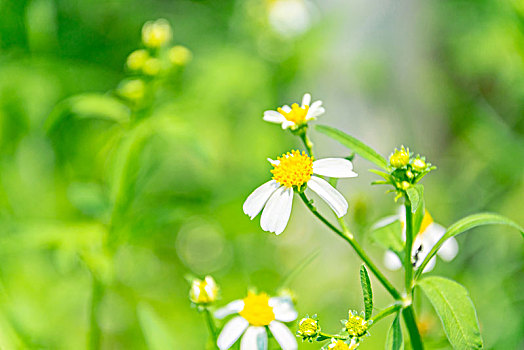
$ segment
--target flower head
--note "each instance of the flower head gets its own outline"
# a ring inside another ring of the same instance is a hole
[[[208,304],[216,301],[219,289],[214,279],[210,276],[206,276],[204,280],[194,279],[192,283],[189,296],[191,301],[196,304]]]
[[[142,69],[145,63],[149,58],[149,54],[146,50],[142,49],[141,49],[133,51],[127,58],[126,63],[126,64],[128,68],[132,70],[137,71]]]
[[[136,102],[140,100],[144,97],[145,93],[145,84],[143,80],[139,79],[129,79],[131,80],[126,80],[120,83],[117,89],[118,94],[126,99],[131,101]]]
[[[338,340],[333,338],[332,338],[330,344],[326,347],[330,350],[354,350],[358,347],[359,343],[354,339],[356,338],[352,338],[349,344],[339,339]]]
[[[412,163],[412,166],[415,171],[422,172],[427,169],[427,165],[425,161],[419,157],[418,157],[414,159]]]
[[[303,338],[303,340],[310,340],[310,341],[317,336],[320,331],[320,327],[318,323],[318,321],[314,315],[313,318],[309,317],[302,318],[299,322],[298,326],[297,335]]]
[[[403,146],[402,145],[400,150],[395,149],[394,153],[390,156],[390,163],[393,167],[397,168],[401,168],[405,166],[409,163],[410,158],[409,149],[407,149]]]
[[[183,46],[179,45],[177,45],[169,49],[168,56],[171,63],[175,65],[181,66],[185,65],[192,59],[192,55],[191,51],[187,48]]]
[[[353,337],[361,337],[366,334],[368,328],[370,324],[370,321],[366,321],[363,317],[359,316],[356,311],[349,311],[348,319],[345,323],[345,327],[349,335]]]
[[[145,46],[152,48],[159,48],[163,46],[168,43],[171,39],[172,35],[172,31],[171,27],[169,23],[166,19],[159,19],[155,21],[149,21],[145,23],[142,29],[142,40]]]
[[[235,313],[239,315],[234,317],[225,325],[218,338],[217,345],[220,350],[228,349],[244,334],[240,343],[240,350],[263,350],[267,349],[267,337],[266,326],[267,326],[283,350],[296,350],[298,346],[295,338],[291,332],[283,322],[290,322],[296,319],[297,313],[290,298],[286,297],[270,297],[266,294],[249,292],[247,296],[243,299],[234,301],[215,312],[215,317],[221,319]]]
[[[322,106],[322,101],[316,101],[311,104],[311,95],[307,92],[303,97],[300,107],[296,102],[290,107],[287,105],[277,108],[277,111],[271,110],[265,111],[263,119],[266,121],[274,123],[281,124],[283,130],[284,129],[291,128],[291,130],[295,130],[304,125],[309,121],[323,114],[325,110]]]
[[[302,191],[307,187],[316,193],[328,204],[338,217],[344,216],[348,208],[347,202],[343,196],[325,180],[315,175],[339,178],[346,178],[358,176],[353,170],[353,165],[349,160],[340,158],[329,158],[314,160],[304,152],[292,151],[283,155],[276,160],[269,160],[273,167],[272,171],[273,179],[259,187],[247,198],[243,206],[244,213],[252,219],[262,211],[261,226],[263,230],[278,234],[282,233],[286,226],[290,216],[294,191]]]

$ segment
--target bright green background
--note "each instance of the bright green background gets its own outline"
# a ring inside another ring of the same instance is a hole
[[[385,156],[402,143],[427,156],[439,168],[424,180],[427,207],[437,222],[447,225],[468,214],[486,210],[498,212],[524,224],[524,4],[520,0],[410,1],[321,1],[307,4],[308,30],[290,37],[277,32],[267,21],[272,1],[186,1],[0,0],[0,344],[1,348],[82,349],[87,347],[93,271],[103,284],[96,324],[101,329],[103,349],[155,349],[152,338],[165,348],[157,331],[162,328],[176,341],[176,349],[204,349],[207,333],[202,317],[188,304],[186,274],[213,274],[222,288],[222,304],[243,296],[249,286],[275,294],[285,276],[316,251],[320,255],[286,286],[295,291],[300,315],[318,313],[325,329],[337,330],[348,309],[363,309],[358,277],[360,263],[352,251],[311,217],[297,199],[287,230],[279,237],[262,232],[256,219],[251,222],[240,209],[249,192],[270,178],[267,156],[273,158],[301,143],[277,126],[262,122],[262,111],[299,100],[305,91],[324,101],[327,113],[317,122],[336,126],[373,146]],[[468,288],[477,310],[486,348],[515,349],[524,346],[523,253],[521,236],[507,228],[487,227],[458,237],[461,254],[451,263],[439,262],[433,273],[453,278]],[[140,43],[140,28],[146,20],[166,17],[174,27],[174,42],[191,48],[195,60],[159,90],[149,124],[130,142],[126,126],[69,113],[53,133],[45,131],[45,122],[60,101],[82,92],[103,93],[112,91],[125,76],[123,61]],[[359,178],[341,181],[341,189],[351,205],[347,221],[380,267],[383,253],[366,236],[373,221],[396,212],[393,195],[383,195],[384,188],[368,186],[375,176],[367,172],[370,164],[359,158],[354,162]],[[420,298],[418,307],[429,348],[449,348],[441,328],[426,299]],[[321,134],[312,134],[319,156],[347,156],[347,151]],[[381,349],[392,317],[373,328],[361,349]],[[116,188],[122,188],[122,201],[112,227],[107,228]],[[118,176],[125,142],[132,143],[127,176]],[[373,278],[376,308],[386,307],[390,299]],[[401,287],[401,274],[387,273]]]

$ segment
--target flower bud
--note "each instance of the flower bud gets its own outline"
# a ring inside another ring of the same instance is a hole
[[[145,23],[142,29],[142,40],[145,46],[152,48],[159,48],[163,46],[168,43],[171,39],[172,35],[172,30],[170,25],[168,21],[164,19],[159,19],[155,21],[149,21]]]
[[[368,328],[371,321],[367,321],[359,315],[356,311],[350,311],[348,320],[345,323],[345,327],[349,335],[353,337],[360,337],[366,334]]]
[[[189,295],[191,301],[196,304],[208,304],[216,301],[218,293],[218,287],[214,279],[210,276],[206,276],[204,280],[194,279],[192,283]]]
[[[404,180],[401,184],[401,189],[405,191],[411,186],[409,182],[405,181]]]
[[[406,150],[403,145],[400,150],[395,149],[395,151],[390,157],[390,163],[393,167],[398,168],[399,168],[403,167],[409,163],[409,149]]]
[[[136,50],[131,53],[127,58],[126,63],[127,67],[132,70],[141,70],[143,67],[146,61],[148,60],[149,56],[148,52],[146,50],[140,49],[141,50]]]
[[[154,76],[158,74],[160,72],[161,68],[161,64],[159,59],[155,58],[150,58],[145,61],[145,62],[143,66],[143,72],[147,75]]]
[[[425,170],[427,165],[425,161],[419,158],[417,158],[413,161],[412,166],[415,171],[421,172]]]
[[[320,330],[317,320],[313,318],[307,317],[301,319],[298,325],[298,329],[297,334],[305,339],[310,339],[316,337],[317,335]]]
[[[181,66],[185,65],[192,59],[192,55],[191,51],[187,48],[183,46],[179,45],[175,46],[174,46],[169,50],[168,55],[170,62],[175,65]]]
[[[142,99],[145,94],[145,84],[143,80],[137,79],[130,79],[132,80],[127,80],[120,83],[119,87],[117,89],[118,94],[124,98],[135,102]]]
[[[327,347],[327,349],[332,350],[354,350],[358,347],[359,343],[353,338],[349,344],[339,339],[338,340],[333,338],[332,338],[330,343]]]

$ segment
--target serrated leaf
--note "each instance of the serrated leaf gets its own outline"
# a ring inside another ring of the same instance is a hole
[[[379,154],[373,149],[354,137],[343,132],[335,128],[323,125],[317,125],[315,129],[322,133],[339,142],[363,158],[373,163],[383,169],[387,171],[387,163],[386,159]]]
[[[370,233],[370,237],[372,241],[377,243],[383,247],[383,248],[391,250],[398,253],[403,251],[404,247],[404,243],[402,239],[402,226],[399,220],[396,220],[392,222],[380,227],[376,228]]]
[[[421,273],[430,260],[437,252],[447,239],[458,235],[470,229],[484,225],[497,224],[506,225],[515,228],[520,231],[524,237],[524,229],[516,223],[508,218],[498,214],[490,213],[480,213],[468,216],[458,221],[449,227],[445,233],[433,247],[423,261],[417,272],[417,278]]]
[[[412,213],[415,213],[419,207],[419,206],[423,200],[423,194],[424,190],[422,185],[414,185],[416,186],[409,187],[406,192],[408,196],[409,200],[411,204],[411,209]]]
[[[475,309],[466,289],[457,282],[438,276],[431,276],[420,280],[417,284],[424,292],[433,306],[441,321],[448,339],[454,349],[481,349],[483,345]]]
[[[373,307],[373,297],[371,284],[368,272],[364,264],[362,264],[360,268],[360,277],[363,294],[363,298],[365,309],[365,319],[368,320],[371,318]]]
[[[398,350],[403,349],[403,339],[402,332],[400,324],[400,314],[397,314],[388,332],[385,345],[385,350]]]
[[[175,340],[172,335],[173,332],[168,329],[164,322],[160,319],[151,306],[142,303],[137,306],[138,319],[146,341],[148,349],[155,350],[176,349],[177,345]]]

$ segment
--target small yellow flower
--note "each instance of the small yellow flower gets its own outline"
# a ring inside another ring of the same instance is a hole
[[[171,40],[172,36],[172,30],[170,25],[168,21],[164,19],[159,19],[155,21],[149,21],[145,23],[142,29],[142,40],[145,46],[152,48],[159,48],[165,45]]]
[[[360,337],[366,334],[369,325],[369,321],[367,321],[363,318],[359,316],[357,312],[351,310],[349,313],[348,320],[344,323],[349,335],[353,337]]]
[[[319,330],[319,328],[318,321],[312,318],[308,317],[301,319],[298,325],[298,329],[297,333],[304,338],[309,338],[314,337],[318,334]]]
[[[350,345],[345,342],[339,339],[339,340],[332,338],[331,342],[332,343],[328,345],[328,349],[333,350],[355,350],[359,345],[359,344],[353,337],[351,340]]]
[[[120,83],[119,87],[117,89],[118,94],[123,97],[131,101],[135,102],[140,100],[144,97],[145,93],[145,84],[143,80],[137,79],[130,79],[132,80],[127,80]]]
[[[141,49],[133,51],[127,58],[126,63],[126,64],[129,69],[137,71],[142,69],[145,63],[148,59],[149,58],[149,54],[146,50],[142,49]]]
[[[169,49],[168,56],[171,63],[175,65],[181,66],[185,65],[192,59],[192,55],[191,51],[187,48],[183,46],[179,45],[177,45]]]
[[[154,76],[156,75],[160,72],[161,68],[161,63],[159,59],[155,58],[150,58],[145,61],[145,62],[142,69],[145,74],[147,75]]]
[[[191,286],[190,293],[190,299],[193,303],[198,304],[208,304],[216,301],[219,289],[214,279],[210,276],[206,276],[204,280],[194,279]]]
[[[410,186],[409,182],[405,181],[404,180],[401,184],[401,186],[402,190],[406,191]]]
[[[421,172],[425,170],[427,165],[425,161],[419,158],[416,158],[413,162],[412,166],[415,171]]]
[[[409,149],[405,149],[403,145],[400,150],[395,149],[395,151],[390,157],[390,163],[393,167],[397,168],[401,168],[408,164],[410,159],[409,154]]]

